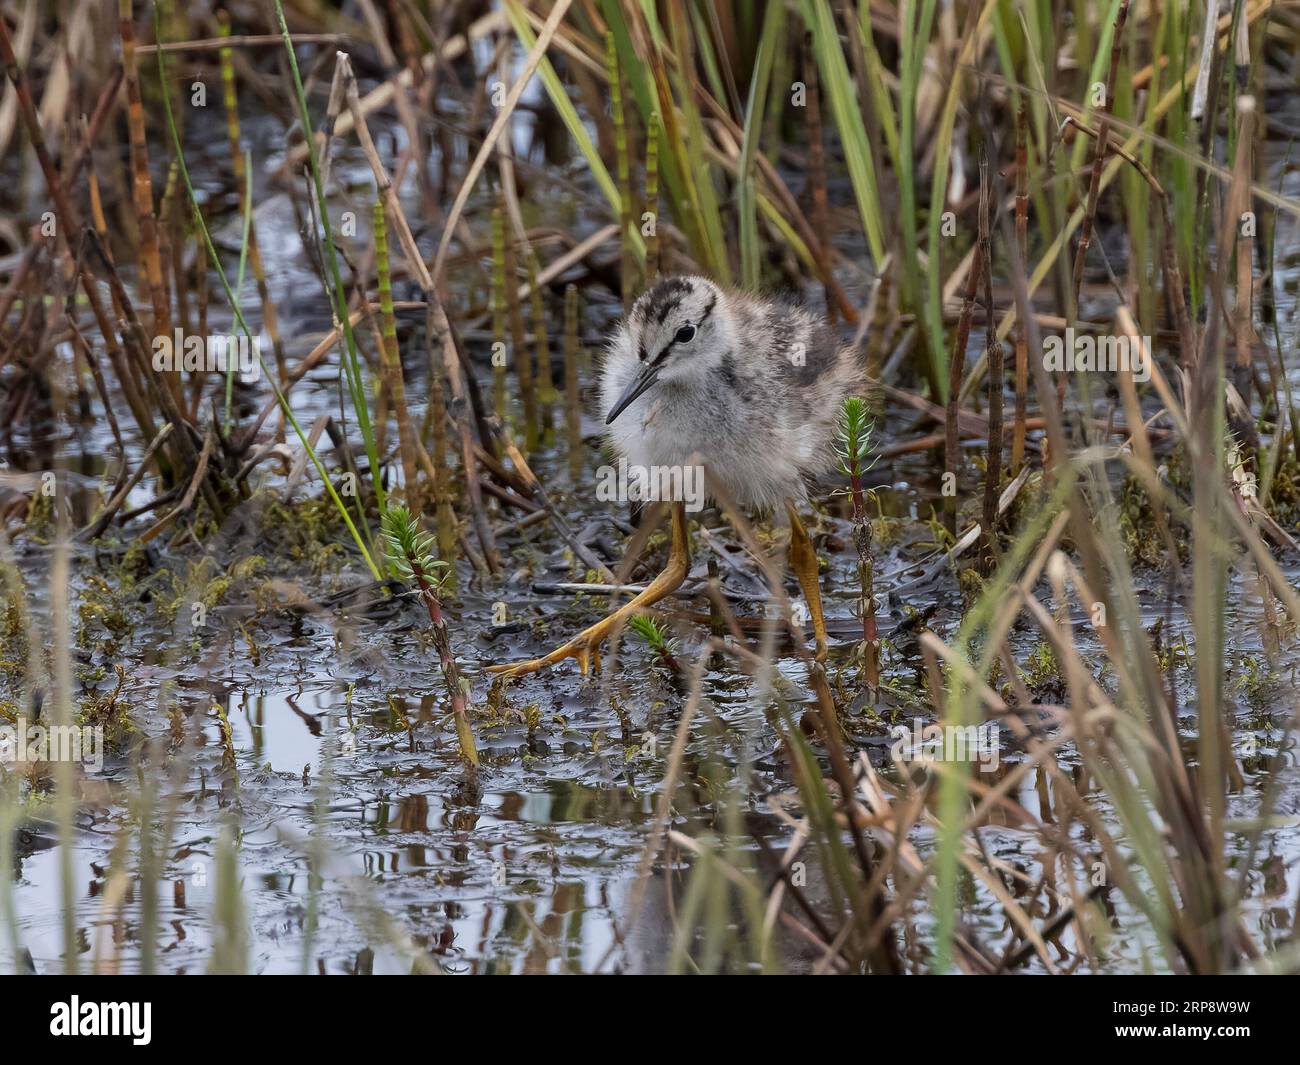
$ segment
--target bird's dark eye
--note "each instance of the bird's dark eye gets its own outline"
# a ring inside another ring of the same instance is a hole
[[[696,334],[696,327],[688,324],[681,327],[676,331],[674,338],[675,342],[683,344],[688,343],[693,340]]]

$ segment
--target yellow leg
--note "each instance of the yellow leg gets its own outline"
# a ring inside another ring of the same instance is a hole
[[[800,519],[796,508],[787,500],[787,508],[791,529],[789,556],[791,566],[798,580],[810,613],[815,635],[817,661],[824,661],[827,654],[827,637],[821,599],[817,558],[810,538]]]
[[[684,581],[688,573],[690,561],[685,504],[678,502],[672,506],[672,544],[667,566],[643,591],[601,621],[591,626],[544,657],[522,662],[489,667],[489,671],[511,677],[538,671],[567,658],[576,659],[583,674],[588,672],[592,653],[598,654],[599,644],[612,632],[632,617],[676,591]]]

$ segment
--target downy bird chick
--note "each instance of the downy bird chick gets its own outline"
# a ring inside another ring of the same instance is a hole
[[[832,470],[836,461],[833,440],[843,399],[862,385],[863,369],[855,348],[839,345],[829,328],[812,312],[777,300],[724,289],[700,276],[664,279],[640,297],[611,340],[602,371],[601,396],[611,445],[632,466],[682,466],[696,457],[729,498],[747,508],[770,512],[787,500],[801,505],[807,498],[806,480]]]
[[[807,481],[835,467],[834,437],[843,399],[864,383],[864,371],[855,348],[838,344],[831,331],[811,312],[780,301],[723,288],[700,276],[664,278],[639,297],[610,340],[602,371],[601,400],[611,445],[631,468],[682,468],[699,463],[723,500],[766,513],[784,504],[791,523],[790,559],[812,616],[819,660],[826,655],[826,640],[815,554],[796,507],[807,500]],[[572,656],[585,673],[592,653],[614,628],[674,591],[684,581],[690,565],[684,501],[674,501],[672,548],[667,568],[635,598],[543,658],[492,668],[513,675],[531,672]]]

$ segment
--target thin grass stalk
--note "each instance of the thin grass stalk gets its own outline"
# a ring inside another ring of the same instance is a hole
[[[651,115],[647,125],[645,171],[645,214],[642,220],[642,227],[646,248],[645,273],[645,287],[649,286],[658,275],[660,254],[659,221],[659,139],[654,133],[659,127],[659,116],[656,110]]]
[[[1106,155],[1109,147],[1109,129],[1115,101],[1115,90],[1121,53],[1121,42],[1129,8],[1129,0],[1121,0],[1114,24],[1111,43],[1110,69],[1105,88],[1105,98],[1099,110],[1097,127],[1098,131],[1085,210],[1081,224],[1072,273],[1072,294],[1067,316],[1072,323],[1078,320],[1080,295],[1087,253],[1091,241]]]
[[[1153,261],[1152,239],[1155,233],[1152,223],[1151,191],[1135,170],[1122,176],[1122,199],[1125,223],[1132,262],[1147,264]],[[1143,269],[1130,274],[1136,289],[1135,300],[1139,318],[1143,323],[1154,323],[1156,319],[1156,272]],[[1116,113],[1137,117],[1141,114],[1133,87],[1133,78],[1118,78]],[[1154,140],[1150,139],[1139,149],[1138,156],[1149,166],[1154,154]],[[1142,118],[1142,128],[1152,135],[1155,127],[1149,109]],[[1131,33],[1126,43],[1132,59],[1136,35]],[[1167,18],[1167,12],[1162,12],[1162,21]]]
[[[375,436],[377,453],[383,458],[387,457],[388,426],[391,403],[391,397],[384,355],[384,342],[379,314],[366,315],[365,327],[369,332],[373,350],[378,354],[376,359],[371,358],[369,352],[365,352],[368,367],[375,382],[373,404],[371,415]]]
[[[428,170],[429,149],[414,103],[418,93],[395,92],[393,98],[393,104],[407,138],[409,158],[416,172],[416,181],[424,201],[429,204],[431,187]],[[389,39],[390,34],[379,15],[373,0],[363,0],[361,10],[389,83],[394,85],[403,72],[397,53]],[[409,42],[406,31],[406,23],[400,10],[394,5],[392,12],[392,36],[398,39],[408,61],[406,68],[412,78],[413,88],[422,88],[418,60],[405,48]],[[358,127],[365,124],[361,114],[359,104],[354,114]]]
[[[418,512],[421,498],[418,477],[419,468],[416,453],[416,442],[408,410],[394,313],[385,206],[382,200],[377,200],[372,209],[382,340],[380,355],[384,378],[391,398],[398,429],[398,437],[404,480],[405,496],[408,506]]]
[[[1157,197],[1159,208],[1158,216],[1162,224],[1161,257],[1160,262],[1166,297],[1172,307],[1174,320],[1179,339],[1180,362],[1189,372],[1197,361],[1198,341],[1191,322],[1183,279],[1176,248],[1176,227],[1169,197],[1161,184],[1147,167],[1124,145],[1119,145],[1112,142],[1112,150],[1116,156],[1115,165],[1126,162],[1137,171]],[[1074,119],[1067,117],[1066,128],[1077,130],[1092,138],[1096,138],[1097,131]]]
[[[1243,398],[1249,402],[1252,380],[1253,350],[1256,337],[1253,325],[1253,274],[1254,232],[1253,215],[1249,220],[1246,215],[1251,211],[1250,178],[1254,171],[1252,142],[1242,143],[1239,129],[1236,159],[1232,189],[1235,195],[1227,204],[1236,229],[1235,253],[1236,259],[1235,297],[1233,311],[1234,342],[1235,348],[1234,385]],[[1252,123],[1248,114],[1239,119],[1239,123],[1249,132]],[[1245,178],[1239,178],[1237,171],[1245,171]]]
[[[52,671],[52,719],[55,726],[65,732],[74,722],[72,661],[70,536],[67,526],[68,508],[61,505],[56,508],[56,537],[50,570]],[[74,846],[75,779],[71,759],[60,757],[54,763],[54,811],[58,827],[60,900],[63,941],[63,972],[74,976],[80,969],[76,927],[76,879],[73,866]],[[61,469],[56,476],[66,481],[67,469]]]
[[[491,218],[492,272],[491,310],[493,349],[492,363],[493,369],[493,403],[498,418],[504,420],[507,412],[507,386],[506,382],[508,342],[506,332],[506,293],[504,209],[499,200],[493,207]]]
[[[634,259],[631,244],[633,229],[629,150],[621,78],[616,47],[613,34],[606,32],[606,63],[609,86],[611,115],[614,131],[616,169],[619,204],[620,258],[620,295],[625,316],[630,310],[633,298]]]
[[[478,477],[478,462],[471,424],[471,417],[477,426],[483,447],[490,449],[494,446],[491,434],[486,428],[482,416],[483,404],[475,385],[470,379],[465,357],[453,328],[439,299],[426,299],[426,332],[429,339],[431,357],[434,350],[440,351],[450,393],[449,411],[459,439],[461,465],[471,520],[482,549],[482,558],[490,575],[498,573],[501,567],[500,558],[491,524],[487,518]]]
[[[831,321],[835,320],[835,298],[829,280],[831,275],[830,254],[831,242],[821,106],[821,92],[816,62],[805,38],[803,54],[807,83],[808,140],[808,181],[811,192],[812,208],[811,224],[817,237],[816,253],[819,272],[824,282],[827,318]]]
[[[194,267],[195,285],[196,319],[198,335],[207,337],[208,331],[210,304],[209,262],[207,245],[196,234]],[[196,391],[201,396],[201,378],[196,383]],[[194,410],[198,407],[199,396],[195,397]]]
[[[213,879],[214,905],[211,919],[215,932],[209,969],[213,975],[244,975],[248,970],[248,936],[243,903],[236,827],[232,816],[220,833],[215,850],[215,871]]]
[[[14,867],[15,857],[14,843],[18,837],[17,829],[23,807],[19,799],[17,779],[8,779],[0,783],[0,863],[0,867],[7,870]],[[24,975],[24,968],[21,959],[20,937],[17,912],[14,900],[13,885],[14,877],[0,875],[0,925],[4,930],[13,964],[13,975]]]
[[[328,94],[324,121],[321,128],[315,131],[316,154],[319,161],[323,184],[328,187],[331,174],[332,156],[331,148],[341,122],[351,121],[354,125],[357,117],[349,110],[345,113],[346,80],[348,68],[346,53],[338,52]],[[298,160],[298,166],[304,160]]]
[[[256,224],[249,202],[247,154],[242,148],[242,131],[238,108],[238,93],[231,48],[227,46],[218,50],[227,123],[227,138],[230,146],[233,180],[241,198],[240,210],[248,219],[247,256],[259,297],[262,327],[272,343],[280,388],[287,386],[286,360],[278,322],[278,314],[271,296],[257,236]],[[229,15],[222,10],[217,12],[218,36],[229,38],[231,30]],[[284,439],[284,428],[282,422],[277,428],[277,439]]]
[[[1010,472],[1011,477],[1018,475],[1024,460],[1026,427],[1028,376],[1028,353],[1025,323],[1017,319],[1015,335],[1015,403]],[[1028,258],[1028,165],[1027,134],[1028,120],[1025,97],[1021,95],[1016,113],[1016,167],[1015,230],[1020,259],[1024,263]],[[996,329],[992,335],[996,342]]]
[[[345,53],[339,53],[335,67],[342,84],[342,94],[353,120],[353,129],[375,179],[378,194],[386,210],[386,218],[407,260],[408,267],[428,299],[436,299],[433,282],[405,216],[399,196],[374,144],[363,111],[356,80],[349,56]]]
[[[899,64],[899,155],[901,164],[898,174],[900,200],[899,213],[902,237],[902,300],[907,307],[920,311],[922,304],[917,226],[916,151],[915,143],[918,89],[924,68],[923,58],[931,43],[931,34],[936,5],[935,0],[920,0],[919,15],[916,0],[901,0],[898,8],[900,57]],[[937,155],[932,181],[936,190],[943,190],[947,182],[946,167],[938,166],[940,159]],[[928,334],[927,324],[927,335],[935,361],[940,355],[935,345],[939,338]],[[931,243],[929,251],[933,260],[938,254],[938,241]],[[931,260],[930,267],[937,283],[938,264]],[[952,74],[954,87],[960,77],[960,68]],[[942,158],[946,158],[946,145],[941,142]],[[968,13],[973,14],[977,5],[971,5]]]
[[[1232,207],[1248,202],[1250,175],[1250,147],[1255,105],[1254,97],[1240,96],[1237,102],[1237,143],[1232,179],[1227,193],[1218,242],[1219,269],[1210,275],[1212,301],[1202,355],[1195,373],[1188,419],[1194,435],[1188,444],[1194,457],[1192,531],[1193,583],[1193,627],[1196,637],[1198,753],[1209,838],[1215,843],[1210,859],[1216,881],[1226,875],[1222,843],[1227,781],[1226,760],[1231,757],[1231,749],[1224,750],[1222,689],[1225,615],[1222,608],[1227,588],[1227,523],[1222,512],[1221,481],[1224,476],[1225,384],[1223,317],[1226,311],[1225,281],[1236,245],[1233,236],[1240,223]]]
[[[862,47],[863,62],[866,69],[866,86],[876,118],[876,123],[883,134],[891,171],[895,174],[901,173],[900,150],[898,124],[894,108],[892,95],[886,82],[884,69],[876,44],[869,0],[857,0],[857,28]]]
[[[1270,238],[1262,243],[1261,247],[1267,249],[1267,257],[1261,268],[1265,278],[1263,293],[1264,304],[1261,310],[1262,315],[1267,309],[1267,319],[1271,321],[1273,337],[1272,353],[1276,362],[1276,374],[1285,395],[1289,419],[1291,443],[1297,462],[1300,462],[1300,414],[1295,405],[1293,391],[1283,355],[1284,348],[1278,311],[1276,294],[1279,288],[1277,247],[1278,229],[1278,215],[1276,209],[1268,212],[1267,221]],[[1268,481],[1262,481],[1261,501],[1269,497]],[[1277,435],[1279,450],[1279,458],[1285,432],[1278,431]],[[1282,175],[1278,175],[1279,184],[1286,179]]]
[[[240,191],[242,224],[239,262],[234,290],[237,299],[242,299],[248,253],[253,232],[252,217],[251,166],[244,171],[244,181]],[[228,359],[225,374],[223,433],[229,435],[231,427],[231,415],[233,403],[234,362]],[[196,399],[201,396],[201,386],[195,389]]]
[[[458,524],[452,504],[452,477],[449,465],[450,445],[447,432],[448,414],[445,392],[446,385],[444,368],[433,350],[430,336],[429,361],[429,398],[430,448],[435,506],[435,525],[439,557],[449,562],[446,581],[454,590],[457,580],[455,563],[458,553]]]
[[[170,308],[174,301],[176,322],[183,328],[187,323],[188,292],[184,279],[182,256],[184,240],[184,209],[177,211],[183,200],[177,169],[173,163],[168,166],[163,195],[158,208],[158,228],[160,239],[160,254],[163,265],[165,295]]]
[[[580,387],[579,373],[578,292],[576,285],[568,284],[565,291],[564,315],[565,410],[566,414],[567,449],[570,478],[575,487],[581,482],[583,460],[581,430]]]
[[[163,276],[157,219],[155,215],[142,101],[137,63],[132,0],[118,0],[119,25],[126,97],[132,180],[132,200],[139,229],[141,263],[148,284],[153,312],[153,334],[158,337],[171,335],[170,316]],[[163,82],[162,95],[169,95],[168,85]]]
[[[988,445],[983,503],[983,527],[989,559],[986,572],[1001,555],[997,532],[998,500],[1001,488],[1003,407],[1003,346],[997,335],[992,289],[993,262],[990,229],[990,205],[992,191],[989,177],[987,151],[982,149],[980,161],[979,256],[983,263],[984,301],[988,374]]]
[[[1193,131],[1200,129],[1199,157],[1206,160],[1215,158],[1215,142],[1218,135],[1218,113],[1220,100],[1227,82],[1228,63],[1227,48],[1217,48],[1216,20],[1207,3],[1206,45],[1192,104]],[[1199,315],[1211,295],[1205,290],[1218,282],[1207,274],[1213,267],[1208,251],[1210,234],[1214,226],[1211,203],[1211,176],[1207,168],[1199,168],[1196,175],[1197,192],[1193,250],[1197,251],[1190,264],[1194,304]],[[1230,157],[1235,150],[1235,124],[1229,119],[1227,152]],[[1203,263],[1206,272],[1203,276],[1198,270]],[[1225,44],[1231,46],[1232,33]],[[1234,11],[1241,1],[1234,0]],[[1229,14],[1230,25],[1235,15]],[[1208,85],[1208,97],[1204,94]]]
[[[709,93],[718,101],[725,101],[733,114],[740,114],[742,106],[740,101],[732,67],[725,49],[725,44],[716,33],[718,12],[716,5],[709,5],[709,18],[701,14],[700,5],[691,5],[688,10],[693,45],[698,48],[701,66],[703,67]],[[717,51],[721,45],[722,52]]]
[[[944,513],[946,530],[955,537],[957,525],[961,466],[959,422],[961,383],[974,308],[983,261],[978,251],[968,271],[966,288],[954,338],[952,351],[948,361],[948,383],[945,416]]]
[[[509,325],[511,355],[523,413],[524,433],[524,454],[532,454],[537,450],[540,438],[535,377],[531,351],[527,343],[523,313],[517,285],[518,274],[514,241],[507,235],[503,242],[503,268],[505,288],[506,312]]]

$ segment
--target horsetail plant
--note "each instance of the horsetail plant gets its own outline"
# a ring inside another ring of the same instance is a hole
[[[497,417],[504,421],[507,410],[506,354],[508,350],[506,335],[506,286],[504,210],[499,202],[492,210],[491,223],[492,268],[491,311],[493,350],[493,404]]]
[[[645,211],[642,217],[646,248],[645,259],[645,283],[647,287],[655,280],[658,272],[659,242],[658,235],[659,183],[658,139],[653,132],[660,127],[658,111],[651,114],[645,139]]]
[[[533,363],[533,354],[528,347],[522,306],[518,286],[518,261],[515,240],[523,237],[522,231],[515,235],[507,234],[503,232],[503,258],[501,267],[510,340],[510,353],[513,359],[516,385],[520,396],[523,418],[524,451],[528,454],[536,453],[540,443],[540,422],[538,414],[538,401]]]
[[[575,485],[579,484],[582,473],[582,450],[578,318],[578,292],[575,285],[569,284],[565,289],[564,315],[565,410],[566,414],[567,446],[570,476]]]
[[[864,680],[870,696],[874,698],[880,682],[879,647],[874,601],[874,561],[871,555],[871,529],[866,513],[863,477],[875,464],[870,455],[873,428],[869,418],[866,401],[857,395],[844,399],[837,436],[837,450],[839,454],[841,471],[849,477],[853,511],[854,539],[858,557],[858,572],[860,591],[860,609],[863,627],[863,639],[860,652]]]
[[[382,337],[380,348],[381,373],[392,402],[397,423],[406,497],[409,505],[418,506],[419,492],[416,441],[408,410],[396,328],[385,207],[382,199],[376,199],[372,209],[373,227]]]
[[[541,286],[538,280],[541,269],[537,255],[530,246],[526,246],[525,262],[529,289],[529,315],[533,333],[534,356],[536,361],[535,371],[536,393],[541,406],[541,424],[545,436],[549,437],[553,424],[553,407],[558,397],[554,381],[549,347],[547,322]]]
[[[448,563],[433,557],[433,537],[421,529],[417,518],[404,506],[390,506],[384,513],[382,524],[383,540],[394,571],[399,578],[416,585],[430,620],[432,632],[455,721],[461,756],[471,769],[477,769],[479,761],[474,737],[468,715],[468,682],[461,679],[451,649],[449,632],[442,611],[440,592],[446,576],[438,571],[448,569]]]
[[[630,311],[633,297],[635,265],[630,242],[633,229],[628,134],[617,50],[613,33],[606,32],[606,59],[612,120],[615,132],[616,169],[620,208],[620,291],[624,314]]]
[[[675,674],[679,674],[681,670],[680,664],[673,653],[671,643],[663,625],[648,615],[641,614],[628,620],[628,627],[640,636],[655,653],[659,660]]]

